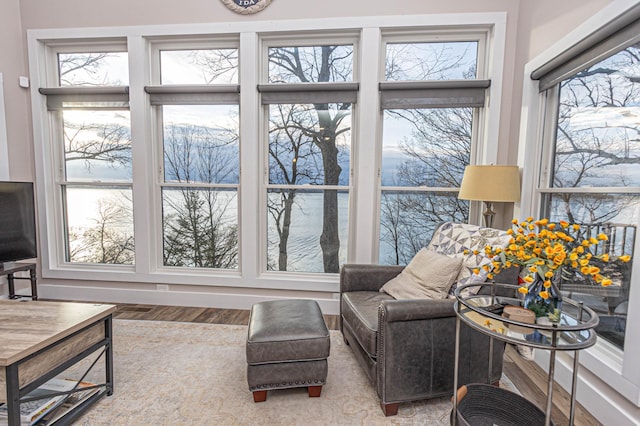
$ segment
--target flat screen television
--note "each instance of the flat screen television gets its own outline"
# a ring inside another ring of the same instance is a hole
[[[34,188],[32,182],[0,182],[0,265],[6,263],[20,260],[37,258],[37,251],[34,196]]]

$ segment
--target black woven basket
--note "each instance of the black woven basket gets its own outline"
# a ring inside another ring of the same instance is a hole
[[[491,426],[495,425],[504,426],[527,426],[544,425],[545,413],[528,400],[513,392],[486,384],[466,384],[467,394],[458,401],[457,425],[468,426]],[[450,418],[453,424],[453,411]]]

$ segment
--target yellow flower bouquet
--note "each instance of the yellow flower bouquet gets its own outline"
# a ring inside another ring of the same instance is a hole
[[[580,271],[582,275],[587,276],[597,283],[603,286],[608,286],[612,284],[612,280],[602,275],[600,268],[592,263],[596,258],[605,263],[611,260],[607,253],[596,255],[592,254],[591,248],[608,239],[607,235],[602,233],[594,237],[580,237],[580,225],[561,221],[557,223],[550,223],[548,219],[535,220],[530,217],[520,223],[517,219],[512,220],[513,227],[506,232],[511,236],[509,243],[505,248],[485,246],[485,254],[494,261],[485,267],[491,269],[488,279],[490,279],[504,268],[519,266],[525,273],[523,285],[517,291],[526,295],[529,291],[529,284],[539,280],[543,282],[542,288],[535,297],[545,302],[551,295],[552,281],[561,268],[569,268]],[[628,262],[630,258],[629,254],[618,257],[621,262]]]

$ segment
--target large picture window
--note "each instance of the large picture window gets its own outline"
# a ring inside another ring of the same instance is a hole
[[[353,80],[354,50],[352,45],[324,45],[314,46],[272,47],[268,49],[268,84],[261,87],[263,103],[268,104],[268,172],[266,189],[267,193],[267,270],[336,273],[347,258],[348,236],[348,212],[350,189],[350,174],[352,111],[355,98],[354,85],[343,86]]]
[[[47,30],[29,30],[31,80],[41,95],[32,96],[43,278],[87,283],[85,291],[138,291],[162,298],[192,293],[208,300],[222,296],[231,306],[263,289],[266,298],[273,289],[328,294],[337,292],[339,268],[347,262],[376,263],[405,263],[428,239],[433,226],[441,220],[467,221],[477,206],[456,198],[463,167],[474,162],[485,138],[497,141],[500,91],[488,106],[489,70],[501,72],[500,55],[491,56],[494,43],[503,52],[505,23],[500,13],[461,16],[445,26],[435,16],[418,25],[415,17],[372,17],[366,27],[325,20],[256,22],[250,29],[238,23],[76,29],[71,37]]]
[[[79,51],[62,51],[57,54],[58,86],[48,99],[48,106],[56,128],[60,129],[56,150],[61,152],[62,167],[58,168],[57,182],[61,196],[64,211],[63,222],[66,262],[93,264],[134,264],[135,258],[133,215],[131,138],[130,119],[126,90],[128,83],[128,58],[126,52],[110,51]]]
[[[379,261],[385,264],[407,264],[417,252],[428,243],[437,224],[444,221],[468,222],[469,218],[469,202],[456,198],[465,166],[471,163],[474,149],[478,143],[476,127],[479,117],[479,109],[484,106],[484,93],[489,81],[478,80],[478,74],[484,75],[484,71],[478,69],[481,44],[479,40],[455,40],[443,42],[425,41],[399,41],[391,36],[386,44],[385,82],[380,84],[383,122],[381,174]]]
[[[627,315],[632,281],[632,263],[620,262],[620,256],[629,255],[633,257],[638,224],[640,220],[640,160],[640,85],[633,76],[640,67],[640,45],[636,44],[612,55],[563,80],[551,90],[557,90],[558,105],[554,146],[550,155],[548,189],[543,189],[544,196],[543,211],[553,222],[562,220],[580,224],[585,239],[603,233],[609,238],[598,246],[596,254],[609,254],[610,262],[598,264],[603,274],[613,279],[612,285],[604,288],[578,270],[571,274],[564,274],[560,288],[596,311],[600,315],[599,335],[620,349],[624,348]]]
[[[172,50],[159,48],[159,55],[161,87],[146,87],[151,96],[151,103],[157,106],[157,116],[162,128],[161,200],[163,246],[162,265],[167,266],[228,269],[237,269],[239,264],[238,215],[238,200],[240,151],[238,81],[238,48],[226,48]]]

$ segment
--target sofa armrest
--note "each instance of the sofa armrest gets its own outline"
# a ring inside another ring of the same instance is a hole
[[[385,283],[399,274],[404,268],[403,266],[391,265],[357,264],[346,264],[341,268],[340,275],[340,292],[365,291],[378,291]]]
[[[451,395],[454,384],[456,341],[456,316],[454,308],[455,299],[441,299],[439,300],[389,300],[381,302],[378,310],[379,332],[377,344],[376,381],[378,395],[385,404]],[[481,333],[461,322],[460,326],[459,383],[493,383],[498,381],[502,374],[503,364],[504,342]],[[489,347],[493,342],[491,377],[489,377]]]
[[[418,299],[416,300],[392,300],[382,301],[379,307],[379,321],[393,322],[398,321],[428,320],[440,318],[455,317],[454,303],[455,299],[440,299],[436,300],[428,299]]]

